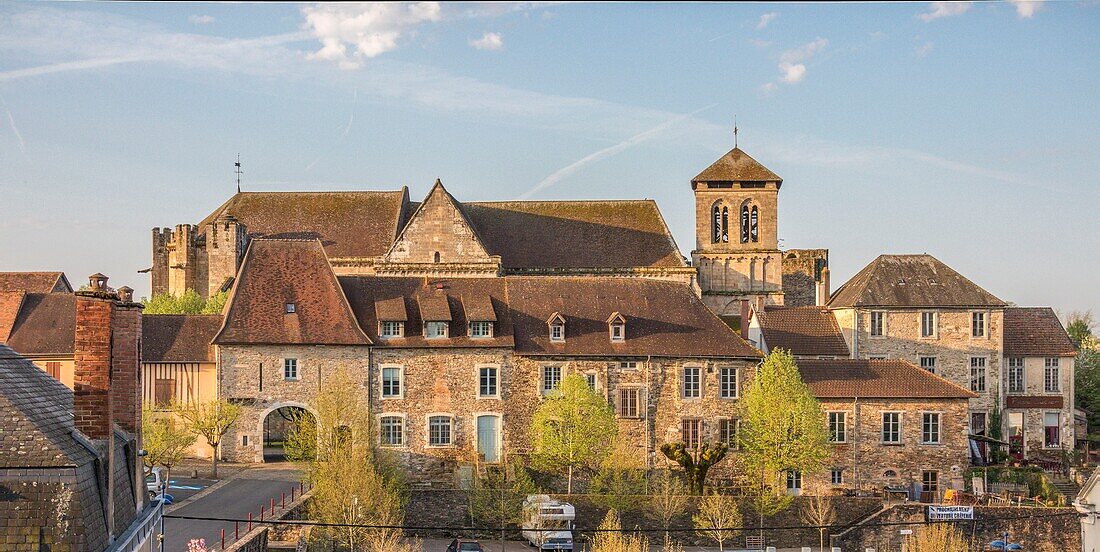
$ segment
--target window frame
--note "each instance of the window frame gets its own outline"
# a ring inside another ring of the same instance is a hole
[[[970,322],[971,330],[970,335],[971,339],[989,339],[989,315],[988,311],[970,311]],[[980,326],[978,323],[980,320]]]
[[[300,381],[299,373],[300,374],[298,358],[294,357],[283,358],[283,381]]]
[[[880,419],[881,420],[880,429],[880,444],[885,445],[899,445],[903,444],[903,416],[904,412],[900,411],[882,411]],[[894,433],[896,431],[896,440],[887,440],[887,421],[886,419],[887,415],[895,415],[896,417]]]
[[[546,396],[559,386],[564,376],[563,371],[563,366],[560,364],[545,364],[540,367],[540,379],[539,383],[540,393],[541,396]],[[556,379],[553,386],[549,388],[546,387],[547,379],[547,373],[552,370],[556,371]]]
[[[424,337],[427,339],[443,339],[449,337],[449,323],[445,321],[425,321],[424,326]],[[430,330],[432,328],[442,328],[442,335],[433,335]]]
[[[405,323],[404,321],[381,320],[383,321],[379,321],[378,335],[380,339],[398,339],[404,337]],[[388,328],[396,328],[396,333],[388,332],[385,330]]]
[[[802,490],[803,477],[799,469],[786,470],[785,486],[787,493],[796,496],[801,494]]]
[[[943,444],[942,437],[942,427],[943,413],[938,411],[921,411],[921,436],[920,443],[923,445],[938,445]],[[934,428],[930,428],[929,421],[934,419]],[[935,439],[931,440],[927,438],[932,435],[933,432]]]
[[[1063,439],[1061,423],[1062,423],[1062,413],[1057,410],[1042,410],[1043,420],[1042,419],[1043,428],[1043,449],[1058,449],[1062,448],[1062,439]],[[1057,439],[1052,444],[1048,439],[1049,435],[1048,428],[1054,427]],[[1046,420],[1048,415],[1054,415],[1056,422],[1054,426],[1048,426]]]
[[[702,397],[703,383],[703,367],[695,364],[681,366],[680,375],[680,397],[684,400],[700,400]],[[689,387],[688,374],[689,370],[693,370],[695,374],[694,389],[694,395],[688,395]]]
[[[844,479],[844,468],[832,468],[830,472],[830,482],[832,486],[840,486],[845,484]]]
[[[593,371],[586,371],[580,373],[585,379],[592,391],[598,393],[599,389],[599,380],[598,373]]]
[[[474,321],[470,321],[468,328],[468,337],[472,339],[490,339],[494,337],[494,325],[492,321],[485,321],[478,320]],[[486,332],[484,335],[474,333],[475,325],[484,325]]]
[[[938,339],[938,327],[939,317],[937,311],[929,311],[920,311],[919,324],[919,334],[922,339]],[[925,331],[925,316],[931,316],[931,331],[926,334]]]
[[[1061,393],[1061,378],[1060,361],[1059,357],[1044,357],[1044,368],[1043,385],[1044,393]],[[1050,386],[1053,382],[1053,388]],[[1050,377],[1053,373],[1053,378]]]
[[[476,366],[478,377],[478,399],[501,399],[500,378],[500,369],[499,365],[493,364],[480,364]],[[486,386],[485,382],[486,378],[485,370],[491,370],[492,387],[493,393],[490,394],[484,393]]]
[[[406,437],[408,433],[407,428],[407,420],[406,415],[402,413],[384,412],[379,417],[379,447],[395,448],[406,447],[408,444]],[[384,439],[385,433],[385,421],[393,419],[398,421],[397,429],[400,443],[386,443]]]
[[[739,399],[740,379],[740,369],[734,366],[721,366],[719,369],[719,399],[734,400]],[[732,384],[732,395],[726,392],[730,390],[727,387],[727,373],[732,372],[733,379]]]
[[[1010,394],[1026,393],[1026,362],[1024,357],[1006,357],[1005,362],[1005,382],[1006,392]],[[1018,382],[1018,386],[1012,385]]]
[[[937,374],[938,366],[938,357],[933,355],[922,355],[918,357],[918,361],[917,366],[932,374]],[[925,366],[925,360],[931,360],[931,366]]]
[[[614,322],[609,325],[609,338],[611,342],[625,342],[625,323],[621,322]]]
[[[456,446],[456,417],[450,413],[445,413],[433,412],[425,415],[426,424],[425,445],[428,448],[452,448]],[[433,432],[435,429],[434,421],[441,418],[447,420],[447,431],[448,441],[445,443],[433,443]]]
[[[702,418],[696,417],[682,417],[680,425],[680,437],[685,446],[689,450],[698,450],[702,445],[703,422]],[[689,439],[689,426],[692,426],[690,434],[693,439]]]
[[[838,444],[847,443],[847,411],[827,411],[827,438],[829,443]],[[840,439],[834,439],[834,435],[839,435]],[[833,430],[839,428],[839,433]],[[836,420],[833,419],[836,414]],[[836,426],[834,429],[834,423]]]
[[[871,338],[879,338],[887,336],[887,330],[886,311],[878,310],[871,310],[869,316],[868,331]],[[876,318],[878,323],[877,328],[876,327]]]
[[[175,400],[177,388],[177,382],[175,378],[155,378],[153,383],[154,385],[153,409],[158,410],[167,410]],[[168,396],[168,400],[162,402],[161,389],[162,385],[169,387]]]
[[[565,324],[562,322],[554,322],[550,324],[549,335],[549,339],[551,342],[558,343],[565,341]]]
[[[380,398],[384,400],[391,399],[403,399],[405,388],[405,369],[404,365],[390,364],[383,364],[379,366],[379,388]],[[387,394],[386,389],[387,385],[386,378],[386,370],[397,370],[397,386],[398,390],[396,394]]]
[[[921,488],[922,492],[931,492],[938,495],[939,491],[939,470],[921,470]],[[929,480],[933,481],[930,486]],[[931,474],[931,478],[927,477]]]
[[[641,419],[642,415],[643,387],[635,385],[619,386],[616,401],[616,413],[618,417],[628,419]],[[633,403],[633,414],[630,413],[626,407],[629,402],[625,400],[628,395],[633,395],[632,399]]]
[[[973,355],[969,357],[970,379],[970,390],[976,393],[983,394],[988,392],[988,379],[989,357],[978,355]],[[982,369],[980,379],[976,377],[975,372],[978,368]],[[982,361],[977,366],[974,361]],[[975,385],[980,381],[980,386]]]
[[[740,419],[732,417],[723,417],[718,419],[717,438],[719,442],[727,444],[730,450],[739,450]]]

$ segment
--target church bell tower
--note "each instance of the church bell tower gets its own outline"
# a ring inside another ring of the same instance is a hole
[[[698,271],[698,278],[704,301],[718,315],[735,315],[740,313],[743,299],[758,307],[783,304],[782,277],[782,252],[778,249],[777,226],[778,193],[783,180],[736,146],[695,177],[691,183],[696,198],[696,247],[692,254],[692,260]]]

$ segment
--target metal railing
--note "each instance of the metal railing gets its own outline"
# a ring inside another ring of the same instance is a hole
[[[157,548],[157,541],[156,537],[159,533],[157,527],[162,518],[164,503],[160,500],[154,500],[140,515],[139,519],[134,522],[122,535],[109,545],[105,552],[154,552]]]

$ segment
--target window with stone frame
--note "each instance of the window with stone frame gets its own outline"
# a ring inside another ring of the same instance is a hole
[[[379,336],[382,338],[398,338],[403,337],[404,323],[400,321],[381,321],[379,324]]]
[[[453,417],[444,415],[438,415],[429,417],[428,424],[428,446],[449,446],[453,445]]]
[[[733,367],[721,367],[719,370],[719,388],[720,398],[733,399],[738,398],[738,387],[739,373],[737,369]]]
[[[681,440],[688,449],[697,449],[701,443],[702,420],[698,418],[684,418],[681,422]]]
[[[726,444],[731,449],[738,449],[738,436],[740,425],[739,419],[733,418],[721,418],[718,422],[718,436],[719,442]]]
[[[624,370],[633,370],[638,368],[638,361],[622,361],[618,363],[619,369]]]
[[[882,412],[882,420],[881,443],[894,444],[901,443],[901,412]]]
[[[391,366],[389,367],[382,367],[381,374],[381,394],[382,398],[400,398],[403,394],[403,369],[400,367]]]
[[[383,446],[404,446],[404,418],[400,416],[382,416],[380,419],[380,444]]]
[[[838,411],[828,412],[828,419],[829,441],[836,443],[842,443],[846,442],[846,412]]]
[[[1044,362],[1044,391],[1047,393],[1056,393],[1060,392],[1060,369],[1058,357],[1047,357]]]
[[[885,317],[886,313],[883,311],[872,311],[870,314],[870,336],[885,336]]]
[[[618,391],[618,401],[617,405],[618,415],[623,418],[639,418],[641,410],[640,408],[641,402],[641,388],[637,387],[621,387]]]
[[[830,479],[832,485],[843,485],[844,483],[843,469],[839,468],[835,468],[831,470]]]
[[[921,484],[922,482],[922,491],[931,493],[935,496],[938,495],[939,489],[939,484],[938,471],[930,470],[926,470],[922,472]]]
[[[1044,426],[1044,448],[1057,448],[1061,446],[1060,433],[1060,427],[1059,420],[1060,416],[1059,412],[1046,412],[1043,414]]]
[[[443,321],[428,321],[425,325],[425,338],[444,338],[448,337],[448,323]]]
[[[494,366],[479,367],[479,396],[485,398],[494,398],[499,396],[498,379],[498,368]]]
[[[935,311],[924,311],[920,313],[920,334],[922,338],[934,338],[937,334],[937,316]]]
[[[919,357],[919,366],[932,374],[936,374],[937,363],[937,357],[933,356],[923,356]]]
[[[926,412],[922,414],[922,425],[921,442],[924,444],[940,444],[940,413]]]
[[[490,321],[471,321],[469,328],[469,336],[472,338],[492,338],[493,323]]]
[[[986,312],[971,312],[971,336],[974,338],[983,338],[987,336],[987,321]]]
[[[542,394],[547,394],[554,390],[559,384],[562,378],[562,367],[555,365],[547,365],[542,367],[541,388]]]
[[[1025,366],[1024,359],[1019,357],[1009,357],[1006,361],[1006,378],[1007,392],[1012,393],[1021,393],[1025,392]]]
[[[586,382],[592,391],[597,391],[597,373],[588,372],[583,374]]]
[[[682,370],[681,386],[682,398],[688,399],[701,398],[701,375],[702,371],[701,367],[695,366],[685,366]]]
[[[550,332],[549,337],[551,342],[561,342],[565,341],[565,324],[562,322],[554,322],[550,324]]]
[[[802,473],[798,470],[788,470],[786,476],[786,486],[788,494],[797,495],[801,494],[802,486]]]
[[[970,358],[970,390],[977,393],[985,393],[987,389],[987,357],[974,356]]]
[[[284,379],[289,380],[298,380],[298,363],[296,358],[284,358]]]

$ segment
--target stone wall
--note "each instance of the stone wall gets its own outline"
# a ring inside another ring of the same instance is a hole
[[[985,550],[989,542],[1002,538],[1004,532],[1008,531],[1010,541],[1022,544],[1024,550],[1040,552],[1063,552],[1081,549],[1080,527],[1075,511],[1071,508],[1037,508],[985,507],[977,506],[975,510],[975,520],[952,522],[971,542],[974,550]],[[904,538],[899,532],[902,528],[917,531],[925,521],[925,506],[914,504],[900,504],[891,506],[878,515],[867,519],[862,525],[833,536],[832,545],[838,546],[843,550],[860,550],[873,547],[877,550],[899,550]],[[911,521],[911,525],[900,524]]]
[[[812,306],[816,304],[817,283],[821,276],[820,269],[828,265],[828,249],[794,249],[783,252],[782,271],[782,287],[784,295],[784,305],[792,307],[807,306]]]
[[[1006,403],[1002,418],[1008,431],[1004,434],[1006,438],[1012,435],[1011,417],[1014,413],[1023,415],[1023,430],[1026,457],[1032,458],[1046,453],[1056,455],[1061,452],[1056,449],[1048,449],[1044,446],[1045,434],[1044,414],[1048,412],[1059,412],[1061,446],[1067,449],[1073,449],[1075,440],[1075,429],[1073,419],[1074,357],[1059,357],[1059,392],[1047,393],[1044,384],[1045,365],[1046,357],[1026,357],[1022,359],[1024,364],[1024,391],[1019,393],[1008,392],[1007,371],[1007,358],[1005,362],[1005,381]],[[1042,403],[1047,407],[1020,408],[1011,408],[1017,404],[1035,404]]]

